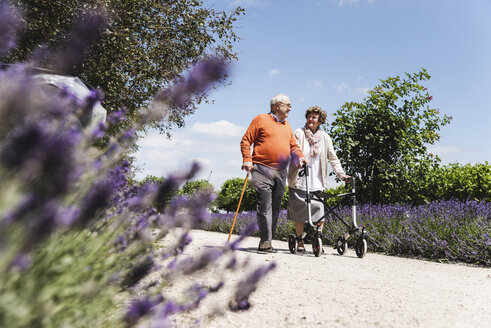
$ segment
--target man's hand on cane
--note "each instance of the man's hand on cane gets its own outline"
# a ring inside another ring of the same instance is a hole
[[[251,172],[253,169],[253,164],[250,162],[244,162],[241,169],[244,170],[248,171],[246,172]]]

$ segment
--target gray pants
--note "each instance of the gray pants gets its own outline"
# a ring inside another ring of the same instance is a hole
[[[276,232],[277,223],[281,207],[282,200],[285,189],[287,170],[276,170],[263,165],[255,164],[252,173],[252,179],[257,195],[257,218],[260,234],[261,243],[265,241],[271,241]]]

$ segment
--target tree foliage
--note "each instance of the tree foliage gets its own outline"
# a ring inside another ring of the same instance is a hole
[[[334,114],[335,118],[328,131],[347,172],[359,177],[362,183],[358,184],[357,193],[361,201],[379,203],[398,202],[407,198],[402,194],[397,195],[393,192],[398,188],[403,194],[407,178],[403,173],[412,173],[416,165],[431,167],[440,160],[427,152],[427,145],[438,141],[440,137],[439,132],[440,128],[450,122],[451,116],[441,115],[438,109],[429,107],[432,97],[423,83],[431,78],[424,68],[419,72],[412,74],[406,73],[404,79],[398,76],[385,79],[372,90],[368,91],[368,95],[361,103],[353,102],[347,102]]]
[[[419,205],[435,201],[453,200],[466,201],[478,201],[491,202],[491,166],[486,162],[472,165],[455,163],[444,165],[437,165],[429,166],[424,164],[419,164],[401,173],[406,183],[396,186],[393,191],[393,195],[403,195],[407,198],[401,200],[414,205]]]
[[[99,37],[94,40],[86,40],[92,45],[86,49],[85,57],[79,62],[70,63],[69,67],[64,67],[66,73],[78,76],[93,86],[101,88],[105,93],[105,107],[111,112],[126,106],[128,111],[127,118],[118,128],[125,128],[131,125],[138,115],[139,108],[146,104],[155,92],[183,76],[188,68],[199,58],[211,54],[227,60],[237,58],[232,45],[238,38],[234,31],[234,23],[243,10],[239,7],[227,13],[204,7],[202,0],[160,0],[152,1],[130,0],[89,0],[82,2],[75,0],[11,0],[10,2],[21,9],[24,28],[19,40],[17,48],[0,60],[11,63],[32,59],[33,55],[42,58],[41,63],[48,68],[60,68],[55,52],[68,53],[71,49],[64,49],[76,24],[85,25],[92,24],[91,13],[100,12],[107,21],[102,25]],[[184,117],[193,113],[197,105],[206,99],[206,91],[192,96],[186,104],[169,109],[167,120],[154,124],[160,131],[168,134],[174,125],[180,127],[184,125]],[[40,51],[46,46],[50,51]]]
[[[220,190],[218,194],[216,199],[215,204],[217,208],[229,212],[235,212],[239,203],[240,197],[244,184],[245,180],[237,177],[225,181]],[[256,206],[257,198],[255,190],[250,180],[249,180],[246,187],[240,207],[239,211],[256,211]]]
[[[179,193],[181,195],[185,195],[192,196],[194,193],[202,191],[203,192],[213,192],[214,190],[213,185],[207,180],[202,179],[200,180],[190,180],[186,182],[180,190]]]

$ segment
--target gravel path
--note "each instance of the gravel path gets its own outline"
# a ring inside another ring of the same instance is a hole
[[[385,327],[491,327],[491,269],[457,264],[444,264],[369,253],[362,259],[357,258],[352,248],[342,257],[330,246],[324,246],[325,253],[316,259],[312,252],[311,245],[306,245],[307,253],[303,255],[290,254],[286,241],[274,241],[273,246],[279,250],[277,254],[261,254],[256,252],[259,238],[247,237],[236,254],[240,260],[246,260],[250,263],[249,267],[275,262],[278,266],[266,276],[250,299],[252,306],[250,310],[242,312],[220,311],[228,302],[227,293],[231,295],[231,288],[226,286],[222,293],[209,296],[198,309],[193,312],[180,315],[173,319],[177,327],[190,327],[194,325],[197,317],[201,317],[201,327]],[[185,250],[190,256],[210,247],[223,245],[227,238],[226,234],[196,230],[191,233],[194,242]],[[223,274],[223,268],[218,264],[201,274],[199,278],[212,284]],[[177,285],[195,282],[189,278],[183,277],[174,282],[172,289],[177,292]],[[234,276],[226,282],[239,281]],[[213,316],[204,316],[208,312],[214,312]]]

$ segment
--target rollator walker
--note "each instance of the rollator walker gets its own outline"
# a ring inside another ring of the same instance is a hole
[[[304,232],[300,237],[295,234],[291,234],[288,239],[288,246],[291,253],[293,254],[297,252],[298,243],[306,239],[312,239],[312,245],[314,256],[319,257],[323,252],[323,245],[320,225],[323,220],[340,220],[348,230],[342,236],[338,237],[337,241],[334,247],[341,256],[346,253],[348,246],[347,240],[351,236],[356,239],[355,246],[356,255],[360,258],[364,257],[367,251],[367,232],[365,227],[358,226],[356,219],[356,210],[355,179],[351,176],[351,181],[352,191],[348,193],[334,194],[330,194],[320,191],[310,192],[308,184],[309,166],[305,164],[299,172],[300,177],[305,176],[306,182],[306,196],[305,200],[308,210],[308,221],[304,225]],[[333,206],[329,206],[326,200],[330,198],[348,198],[351,204],[352,210],[352,224],[350,225],[346,222],[336,213],[336,209],[340,206],[340,202]],[[312,222],[311,205],[312,200],[324,203],[324,215],[316,221]]]

